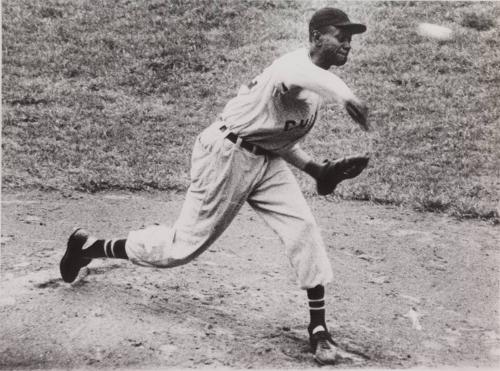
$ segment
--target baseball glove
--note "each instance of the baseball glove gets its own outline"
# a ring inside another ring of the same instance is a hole
[[[354,156],[352,157],[348,157],[333,161],[325,160],[322,165],[323,165],[319,175],[316,180],[317,182],[317,192],[321,195],[327,195],[333,193],[337,185],[344,180],[353,178],[359,175],[365,168],[368,164],[370,158],[366,156]]]

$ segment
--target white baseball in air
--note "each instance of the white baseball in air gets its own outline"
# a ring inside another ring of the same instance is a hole
[[[434,24],[426,23],[420,23],[417,29],[417,33],[422,36],[438,40],[449,40],[452,38],[453,34],[452,30],[447,27]]]

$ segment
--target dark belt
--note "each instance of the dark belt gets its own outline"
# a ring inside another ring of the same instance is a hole
[[[269,151],[268,151],[264,149],[263,148],[241,139],[240,146],[246,150],[256,155],[264,155],[269,154]],[[230,132],[224,137],[230,141],[236,145],[239,138],[239,136],[231,132]],[[228,128],[225,126],[221,126],[219,130],[224,131]]]

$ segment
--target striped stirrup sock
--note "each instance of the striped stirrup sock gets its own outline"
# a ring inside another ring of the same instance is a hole
[[[307,290],[308,299],[310,316],[310,328],[315,328],[318,326],[323,326],[326,330],[325,319],[325,307],[324,290],[324,286],[319,285],[314,288]]]
[[[125,247],[126,239],[113,239],[111,240],[106,240],[104,244],[104,252],[107,258],[115,258],[128,259],[128,257],[125,251]]]
[[[89,258],[113,258],[128,259],[125,249],[126,239],[113,239],[109,240],[99,239],[101,240],[96,240],[89,246],[83,249],[82,250],[82,257]]]

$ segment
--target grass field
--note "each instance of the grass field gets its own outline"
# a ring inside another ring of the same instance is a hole
[[[307,44],[307,21],[313,10],[328,3],[342,7],[353,18],[367,23],[368,32],[354,39],[350,62],[345,67],[335,70],[371,108],[371,120],[377,128],[375,135],[361,132],[338,106],[329,105],[303,145],[319,159],[336,157],[368,150],[372,155],[371,166],[360,178],[339,187],[338,196],[349,199],[369,200],[446,213],[460,217],[483,218],[498,222],[500,186],[500,4],[493,2],[388,2],[198,1],[136,1],[4,0],[2,4],[3,63],[2,78],[2,186],[4,191],[25,189],[98,191],[113,189],[141,190],[145,189],[182,190],[187,186],[191,147],[197,133],[210,124],[237,89],[281,54]],[[445,42],[423,39],[415,31],[418,22],[438,23],[454,29],[454,39]],[[314,192],[313,181],[297,173],[305,193]]]

